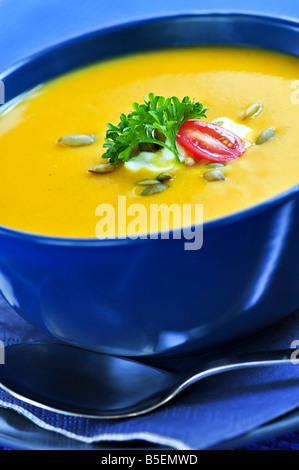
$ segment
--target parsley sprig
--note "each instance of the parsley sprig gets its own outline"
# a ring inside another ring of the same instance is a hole
[[[205,113],[207,109],[204,108],[202,103],[190,100],[188,96],[184,97],[181,102],[176,96],[167,98],[150,93],[148,99],[144,98],[144,104],[133,103],[133,110],[127,115],[121,113],[120,122],[117,126],[109,123],[104,145],[107,150],[103,155],[103,158],[109,158],[110,163],[117,165],[118,160],[125,161],[129,160],[132,152],[138,144],[145,143],[156,144],[171,150],[179,162],[179,154],[176,145],[176,136],[178,131],[183,123],[188,120],[206,117]]]

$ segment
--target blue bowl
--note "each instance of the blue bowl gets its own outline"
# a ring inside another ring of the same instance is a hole
[[[252,208],[204,224],[204,240],[202,249],[195,251],[184,251],[184,239],[111,240],[55,238],[0,227],[0,289],[7,302],[28,321],[42,330],[65,342],[95,351],[131,356],[182,354],[194,350],[213,348],[241,339],[262,329],[294,311],[299,305],[299,257],[298,244],[299,222],[299,185]],[[299,56],[299,23],[290,20],[242,14],[199,14],[152,19],[100,30],[63,43],[18,63],[0,77],[5,83],[6,99],[10,100],[41,83],[74,69],[101,60],[135,52],[178,46],[217,44],[260,47],[286,52]]]

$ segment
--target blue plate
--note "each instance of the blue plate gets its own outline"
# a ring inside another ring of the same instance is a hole
[[[42,429],[14,411],[4,409],[0,409],[0,446],[13,449],[36,450],[137,450],[155,450],[163,448],[149,443],[133,441],[122,445],[118,443],[101,443],[90,445],[65,437],[54,432]],[[264,425],[251,432],[237,438],[225,442],[212,449],[228,449],[244,447],[275,437],[299,430],[299,410],[298,410],[272,422]]]

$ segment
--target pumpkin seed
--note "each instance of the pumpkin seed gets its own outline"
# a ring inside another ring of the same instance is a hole
[[[115,170],[116,167],[112,164],[110,163],[106,163],[108,164],[100,164],[95,166],[89,170],[87,171],[94,173],[100,174],[104,174],[109,173]]]
[[[137,145],[132,148],[134,149],[132,149],[130,154],[130,158],[133,158],[139,155],[140,153],[139,145],[137,143]]]
[[[162,142],[166,142],[166,138],[165,134],[164,134],[160,131],[157,129],[155,129],[153,133],[155,139]]]
[[[141,193],[142,196],[147,196],[159,193],[163,191],[169,187],[165,184],[159,183],[156,184],[147,186]]]
[[[218,163],[210,163],[205,166],[208,168],[221,168],[225,166],[224,164]]]
[[[252,118],[256,117],[262,110],[263,106],[261,103],[253,103],[247,108],[243,115],[243,119],[250,118],[248,117]]]
[[[146,186],[158,184],[158,183],[157,179],[145,179],[140,181],[139,181],[135,184]]]
[[[268,141],[275,136],[275,132],[274,128],[268,128],[270,129],[266,129],[261,132],[256,141],[256,145],[260,145]]]
[[[184,157],[183,163],[187,166],[193,166],[195,164],[195,160],[191,157],[186,157],[185,159]]]
[[[224,122],[224,121],[219,119],[218,121],[217,119],[213,121],[213,124],[220,126],[222,126]]]
[[[58,139],[59,143],[65,146],[75,146],[73,147],[89,145],[95,142],[95,138],[93,135],[69,134],[71,135],[66,135]]]
[[[214,171],[209,171],[204,173],[203,176],[207,181],[216,181],[225,180],[225,176],[224,175],[221,171],[217,170],[212,170]]]
[[[173,177],[170,173],[166,172],[163,172],[159,174],[156,178],[157,180],[161,182],[168,181],[173,179]]]
[[[149,152],[153,153],[156,152],[162,147],[155,143],[139,143],[139,151],[142,152]]]

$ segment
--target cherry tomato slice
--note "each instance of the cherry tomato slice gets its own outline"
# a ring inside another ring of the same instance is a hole
[[[234,133],[220,126],[210,123],[193,120],[184,122],[179,130],[176,138],[179,145],[196,159],[205,159],[214,162],[226,162],[240,157],[245,151],[245,146],[241,139]]]

